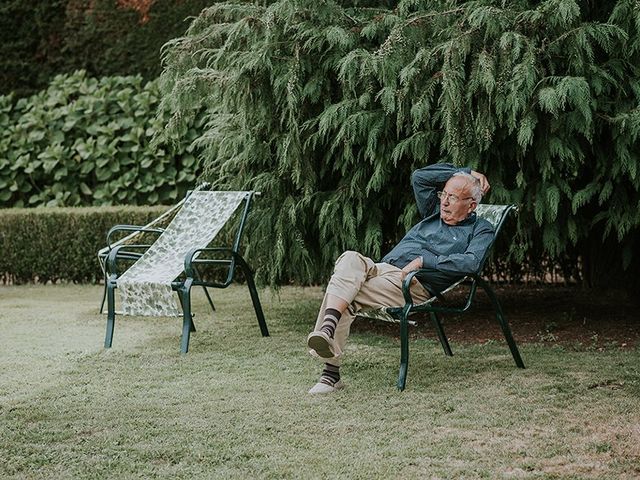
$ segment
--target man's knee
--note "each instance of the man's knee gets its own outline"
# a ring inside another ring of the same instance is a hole
[[[361,263],[367,263],[366,259],[363,255],[356,251],[349,250],[342,253],[337,259],[335,263],[336,266],[343,265],[351,265]]]
[[[340,255],[336,261],[336,262],[340,261],[344,259],[351,259],[363,257],[362,256],[359,252],[351,250],[346,250],[348,251],[345,251]]]
[[[334,275],[345,276],[350,278],[355,276],[356,277],[363,275],[367,277],[373,268],[375,268],[375,263],[369,258],[355,251],[345,251],[336,261],[334,271]]]

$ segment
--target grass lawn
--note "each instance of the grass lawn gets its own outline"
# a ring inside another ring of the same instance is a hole
[[[103,350],[105,318],[96,312],[102,289],[96,286],[0,286],[0,478],[9,478],[351,478],[640,478],[640,350],[607,348],[602,351],[537,344],[520,345],[527,370],[516,369],[505,344],[460,345],[453,342],[454,358],[445,357],[436,341],[413,339],[407,390],[401,393],[395,389],[399,352],[398,339],[360,329],[352,335],[342,373],[348,388],[331,396],[311,397],[305,394],[318,377],[320,364],[306,354],[305,341],[320,302],[321,289],[283,288],[278,296],[261,291],[271,338],[261,338],[246,288],[241,286],[214,292],[217,310],[212,317],[200,292],[195,295],[196,327],[187,356],[179,354],[180,319],[118,317],[112,350]]]

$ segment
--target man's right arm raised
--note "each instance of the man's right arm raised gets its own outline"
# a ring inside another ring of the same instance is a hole
[[[415,170],[412,175],[412,183],[416,202],[421,218],[425,218],[438,212],[439,210],[439,201],[436,193],[441,190],[454,173],[462,171],[468,173],[472,172],[470,168],[459,168],[447,163],[440,163],[431,165]]]

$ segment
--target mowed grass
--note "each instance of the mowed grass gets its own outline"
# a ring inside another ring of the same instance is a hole
[[[445,358],[438,343],[423,339],[412,340],[408,388],[402,393],[395,389],[399,352],[398,339],[365,332],[352,335],[342,371],[347,389],[331,396],[311,397],[306,392],[317,379],[321,365],[306,354],[305,341],[323,294],[319,288],[283,288],[278,295],[260,292],[272,337],[261,338],[246,287],[236,286],[214,293],[217,310],[212,316],[200,291],[195,293],[196,328],[188,355],[179,354],[180,319],[118,317],[112,350],[103,350],[105,318],[96,312],[102,289],[96,286],[3,286],[0,291],[0,478],[355,478],[640,478],[640,351],[634,350],[577,351],[545,345],[520,345],[528,369],[516,369],[504,343],[477,345],[452,344],[455,356]]]

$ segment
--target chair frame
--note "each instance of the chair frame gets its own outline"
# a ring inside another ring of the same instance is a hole
[[[438,317],[438,313],[462,313],[467,311],[471,306],[478,288],[481,287],[487,294],[494,308],[497,320],[501,328],[517,367],[524,370],[525,366],[497,296],[487,281],[480,276],[489,253],[502,226],[509,214],[518,210],[515,205],[507,205],[495,229],[494,239],[488,249],[477,273],[470,274],[459,280],[440,293],[421,304],[414,304],[410,291],[412,281],[416,275],[420,275],[424,270],[416,270],[409,273],[403,281],[402,288],[405,304],[397,307],[386,307],[385,312],[400,323],[400,335],[401,351],[400,366],[397,383],[397,387],[400,391],[405,390],[409,359],[409,338],[408,325],[417,323],[409,320],[409,315],[416,313],[428,313],[444,351],[447,356],[454,356],[442,325]],[[437,299],[444,300],[443,295],[464,284],[469,288],[466,299],[463,304],[454,307],[442,306],[436,303]],[[367,316],[365,311],[361,316]]]
[[[107,235],[106,246],[98,251],[97,256],[104,278],[104,288],[99,312],[103,314],[107,293],[107,282],[108,278],[106,270],[106,260],[109,253],[114,247],[123,244],[137,235],[141,233],[152,233],[163,234],[164,228],[154,227],[159,223],[171,215],[181,207],[192,192],[208,188],[211,185],[207,182],[203,182],[193,190],[188,191],[184,198],[170,208],[165,212],[144,226],[138,225],[116,225],[110,229]],[[135,262],[142,256],[143,252],[122,252],[120,259]],[[127,231],[132,233],[113,242],[110,240],[113,234],[122,231]],[[212,310],[215,311],[215,307],[205,286],[204,290]],[[150,247],[150,244],[145,246]]]
[[[213,311],[216,310],[207,288],[226,288],[234,281],[237,266],[241,270],[246,280],[262,336],[268,337],[269,333],[251,269],[240,253],[240,243],[253,197],[261,192],[248,192],[243,202],[245,203],[232,247],[199,248],[191,250],[185,255],[183,277],[173,281],[170,287],[177,293],[183,312],[183,324],[181,342],[181,353],[186,354],[189,348],[190,334],[196,331],[191,305],[191,287],[201,286]],[[119,261],[134,261],[140,258],[151,245],[147,244],[123,244],[123,239],[113,247],[110,242],[111,236],[118,231],[130,231],[135,233],[125,238],[129,238],[138,233],[152,233],[161,234],[165,230],[148,226],[116,225],[107,234],[108,253],[105,260],[105,293],[107,304],[107,326],[104,347],[111,348],[115,324],[115,290],[117,286]],[[227,276],[224,282],[209,282],[201,280],[197,265],[214,264],[227,267]],[[229,257],[222,259],[196,258],[196,255],[204,252],[225,252]]]

